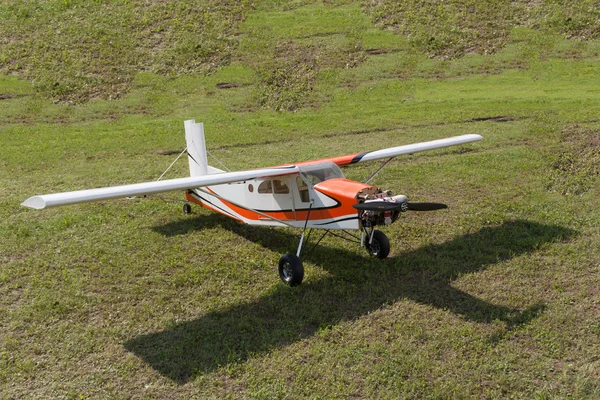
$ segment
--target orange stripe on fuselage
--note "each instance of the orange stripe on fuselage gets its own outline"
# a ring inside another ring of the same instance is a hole
[[[273,218],[285,221],[301,221],[306,220],[308,216],[310,220],[330,220],[350,215],[354,215],[358,213],[352,206],[357,203],[357,194],[363,190],[368,188],[372,188],[372,186],[342,178],[335,178],[317,184],[313,187],[321,193],[337,201],[336,205],[330,207],[310,210],[310,216],[308,208],[285,211],[260,210],[260,212]],[[222,198],[219,200],[234,212],[249,220],[261,220],[266,218],[266,217],[250,209],[238,206]],[[203,206],[221,213],[227,215],[221,211],[203,202],[199,202]],[[215,195],[218,194],[207,186],[208,191]],[[187,194],[188,198],[193,196]]]
[[[188,201],[192,202],[210,210],[221,214],[240,222],[244,222],[243,221],[236,217],[216,207],[214,207],[209,204],[198,199],[193,195],[188,192],[187,191],[185,196]]]

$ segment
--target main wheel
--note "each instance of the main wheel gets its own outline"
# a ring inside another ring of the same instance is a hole
[[[186,215],[187,214],[191,213],[191,206],[188,202],[184,203],[183,207],[183,211]]]
[[[373,235],[372,241],[370,244],[367,239],[366,246],[367,250],[371,256],[381,259],[385,259],[389,255],[390,249],[390,245],[389,240],[385,234],[378,230],[374,230]]]
[[[280,277],[282,281],[290,286],[294,286],[298,285],[302,282],[304,274],[303,264],[299,257],[293,254],[284,254],[280,259],[278,268]]]

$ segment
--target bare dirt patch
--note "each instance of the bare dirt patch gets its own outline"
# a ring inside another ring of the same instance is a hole
[[[216,84],[216,88],[221,89],[226,89],[237,88],[239,85],[237,83],[229,82],[222,82]]]
[[[491,121],[496,122],[509,122],[517,120],[517,117],[509,116],[493,116],[491,117],[484,117],[474,118],[470,121],[473,122]]]
[[[375,55],[386,54],[390,51],[385,49],[379,49],[375,48],[373,49],[366,49],[365,52],[368,55]]]

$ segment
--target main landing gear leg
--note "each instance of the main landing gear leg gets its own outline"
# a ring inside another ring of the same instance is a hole
[[[296,254],[284,254],[280,259],[278,268],[280,277],[282,281],[290,286],[295,286],[301,284],[304,276],[304,271],[302,261],[300,257],[302,249],[302,245],[304,240],[305,231],[303,231]]]
[[[295,286],[301,284],[304,276],[304,270],[301,258],[300,258],[302,251],[302,247],[304,240],[308,222],[310,215],[313,203],[311,202],[307,215],[302,233],[296,254],[285,254],[280,258],[278,268],[280,277],[282,281],[290,286]]]

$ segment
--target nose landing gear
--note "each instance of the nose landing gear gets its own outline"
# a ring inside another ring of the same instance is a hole
[[[390,245],[388,237],[381,231],[377,230],[373,230],[369,236],[369,240],[364,244],[367,250],[371,256],[380,259],[385,259],[389,255],[390,249]]]

